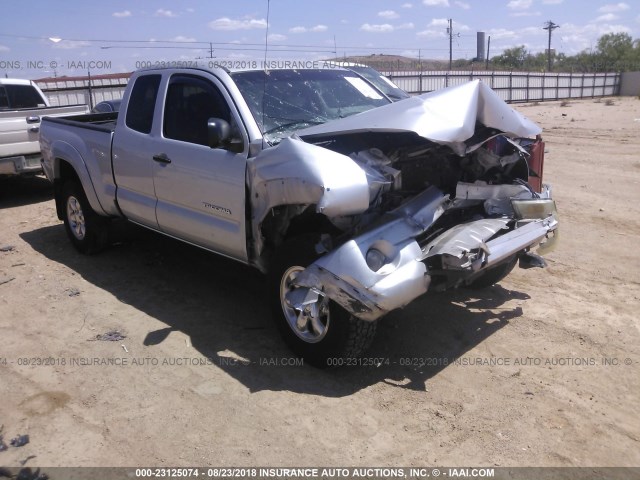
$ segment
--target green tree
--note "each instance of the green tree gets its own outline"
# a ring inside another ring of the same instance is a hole
[[[522,69],[528,56],[530,55],[527,51],[525,44],[519,46],[504,50],[502,54],[491,59],[492,64],[493,64],[499,68],[512,69]]]
[[[636,68],[639,57],[638,53],[640,52],[638,41],[634,41],[628,33],[610,33],[602,36],[598,39],[596,53],[598,57],[600,70],[624,70],[633,69],[634,63]]]

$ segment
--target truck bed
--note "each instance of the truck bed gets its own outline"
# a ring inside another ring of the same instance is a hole
[[[45,174],[50,180],[54,180],[56,169],[61,168],[55,159],[62,158],[73,167],[85,187],[85,192],[93,209],[103,215],[119,215],[115,202],[115,187],[111,161],[111,149],[118,112],[105,113],[76,115],[62,118],[43,117],[42,121],[40,139],[43,160],[42,164]]]
[[[69,116],[62,118],[47,117],[43,120],[50,122],[65,125],[111,133],[115,130],[115,126],[117,121],[118,112],[110,112],[108,113],[95,113]]]

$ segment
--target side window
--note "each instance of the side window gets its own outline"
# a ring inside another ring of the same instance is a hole
[[[46,104],[38,92],[33,86],[27,85],[6,85],[6,91],[10,108],[14,109],[43,107]]]
[[[9,107],[8,99],[7,95],[6,90],[3,86],[0,86],[0,109],[8,109]]]
[[[147,75],[140,77],[136,80],[131,93],[127,110],[126,121],[126,125],[130,128],[139,132],[147,134],[151,132],[154,109],[161,78],[161,75]]]
[[[229,107],[226,100],[216,86],[200,78],[186,75],[175,75],[171,80],[169,85],[166,99],[163,129],[163,135],[167,138],[208,146],[208,120],[213,117],[223,119],[231,124],[231,116]]]

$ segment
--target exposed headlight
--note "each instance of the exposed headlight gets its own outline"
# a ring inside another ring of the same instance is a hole
[[[554,200],[550,199],[540,199],[518,200],[513,199],[511,203],[515,213],[519,219],[543,219],[548,217],[548,216],[556,214],[556,208]]]
[[[387,263],[387,259],[385,255],[381,252],[374,248],[372,248],[367,251],[366,256],[366,262],[368,266],[372,271],[377,272]]]

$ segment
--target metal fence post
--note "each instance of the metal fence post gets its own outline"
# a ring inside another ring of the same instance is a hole
[[[513,77],[513,72],[511,71],[509,75],[509,101],[510,103],[513,99],[513,81],[512,83]]]

